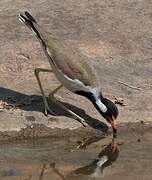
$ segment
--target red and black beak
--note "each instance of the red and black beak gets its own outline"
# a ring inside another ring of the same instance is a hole
[[[116,124],[116,118],[112,115],[111,119],[110,120],[111,125],[113,130],[113,133],[116,134],[117,133]]]

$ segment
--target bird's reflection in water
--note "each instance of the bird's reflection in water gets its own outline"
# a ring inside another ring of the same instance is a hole
[[[108,145],[103,149],[102,150],[99,154],[97,158],[88,165],[77,169],[72,172],[72,174],[77,174],[88,175],[94,177],[98,177],[102,176],[102,175],[104,168],[108,167],[109,166],[114,162],[115,162],[118,157],[119,153],[119,151],[117,147],[113,153],[112,148],[112,143],[111,143]]]
[[[71,172],[67,175],[64,177],[58,170],[55,166],[55,164],[51,167],[53,171],[57,174],[59,175],[62,180],[68,180],[79,179],[81,175],[82,177],[87,176],[96,178],[97,177],[101,177],[103,176],[103,172],[104,168],[108,167],[108,166],[112,165],[112,163],[116,161],[118,157],[119,153],[117,146],[114,152],[112,147],[113,143],[113,139],[109,144],[105,146],[99,154],[97,158],[95,159],[89,164],[83,167],[81,167]]]

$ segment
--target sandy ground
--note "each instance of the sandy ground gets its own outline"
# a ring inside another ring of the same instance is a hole
[[[152,109],[150,97],[152,97],[152,32],[152,12],[151,14],[152,4],[151,0],[140,0],[122,1],[118,0],[106,1],[97,0],[93,1],[87,0],[80,1],[68,0],[61,2],[61,0],[38,0],[40,1],[1,0],[0,3],[0,93],[0,130],[2,134],[1,138],[2,140],[6,132],[19,131],[28,125],[32,128],[34,126],[41,123],[42,127],[60,128],[64,129],[68,128],[72,129],[81,127],[81,124],[66,115],[64,111],[51,101],[50,106],[57,112],[57,116],[50,115],[46,118],[43,114],[43,105],[40,91],[33,72],[36,67],[49,67],[47,60],[42,51],[39,43],[27,28],[18,21],[18,15],[20,11],[28,10],[35,16],[38,22],[43,25],[46,30],[55,34],[65,40],[71,46],[77,49],[78,53],[82,53],[88,57],[89,63],[93,65],[98,72],[102,85],[103,95],[114,101],[115,96],[123,99],[127,106],[118,106],[119,110],[118,124],[121,122],[138,122],[142,121],[147,122],[152,120]],[[87,123],[96,126],[101,124],[104,120],[91,104],[85,98],[79,97],[64,89],[59,94],[60,100],[65,102],[67,106],[87,119],[89,119]],[[53,74],[42,74],[43,83],[47,93],[54,89],[59,83]],[[129,88],[117,82],[121,81],[133,86],[141,88],[140,90]]]

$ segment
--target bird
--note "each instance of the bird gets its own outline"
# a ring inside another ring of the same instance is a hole
[[[96,109],[101,115],[101,116],[107,120],[107,122],[111,124],[114,135],[117,131],[116,126],[116,119],[118,115],[118,109],[116,105],[110,100],[103,96],[102,89],[99,78],[99,74],[98,74],[93,66],[89,62],[88,57],[82,54],[77,52],[74,48],[70,47],[67,43],[63,42],[60,38],[53,34],[44,30],[43,26],[38,24],[35,18],[27,11],[19,14],[19,20],[27,26],[33,33],[38,39],[47,58],[50,64],[51,69],[47,69],[37,68],[35,70],[35,75],[37,79],[42,95],[44,103],[45,114],[47,115],[48,112],[54,114],[54,113],[49,106],[47,100],[45,93],[40,80],[39,73],[42,72],[53,72],[58,80],[62,83],[53,91],[48,96],[75,118],[81,122],[85,126],[86,126],[84,117],[83,118],[66,107],[55,97],[55,93],[60,89],[64,87],[75,94],[85,97],[90,100]]]

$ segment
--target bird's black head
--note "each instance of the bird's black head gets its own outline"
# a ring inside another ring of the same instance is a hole
[[[115,121],[118,115],[118,111],[117,107],[112,101],[108,99],[103,97],[101,93],[98,97],[96,97],[92,94],[93,95],[88,97],[92,102],[98,111],[111,125],[113,129],[113,131],[116,135],[116,130]]]
[[[80,91],[76,91],[75,93],[86,97],[92,102],[98,111],[112,126],[114,132],[116,132],[115,121],[118,115],[118,110],[116,106],[113,102],[108,99],[103,97],[101,93],[100,92],[99,96],[95,96],[93,93],[89,92]]]
[[[100,98],[101,102],[107,107],[107,112],[103,113],[102,114],[104,118],[108,121],[110,120],[108,119],[112,119],[112,116],[116,119],[118,115],[118,109],[116,105],[110,100],[106,98],[102,98],[104,97]]]

